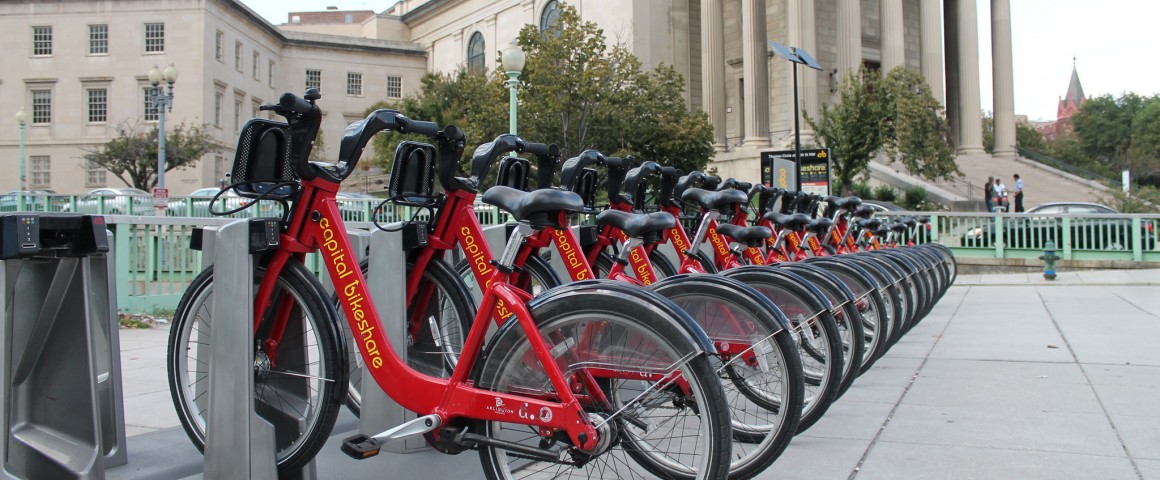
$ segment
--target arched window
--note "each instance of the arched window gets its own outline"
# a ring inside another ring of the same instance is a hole
[[[483,35],[479,32],[474,32],[470,38],[467,53],[467,68],[470,73],[483,73],[485,70],[485,47]]]
[[[555,0],[550,0],[545,5],[541,15],[540,24],[541,32],[547,32],[554,31],[557,27],[558,20],[560,13],[560,8],[558,2]]]

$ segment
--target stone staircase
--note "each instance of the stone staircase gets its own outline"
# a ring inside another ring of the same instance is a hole
[[[1103,185],[1028,159],[1017,157],[1013,159],[996,158],[985,154],[977,156],[958,156],[958,165],[964,176],[953,181],[933,183],[907,176],[900,165],[875,162],[871,166],[872,178],[902,188],[899,183],[924,185],[932,199],[955,206],[959,211],[983,210],[983,187],[989,175],[1002,179],[1004,185],[1010,189],[1014,183],[1012,175],[1018,173],[1024,181],[1024,206],[1029,209],[1042,203],[1068,201],[1101,202],[1101,198],[1109,195],[1108,188]]]

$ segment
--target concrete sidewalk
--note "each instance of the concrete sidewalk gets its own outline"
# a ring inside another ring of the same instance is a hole
[[[1160,324],[1160,271],[1064,272],[1056,282],[1042,281],[1039,274],[962,276],[932,312],[851,388],[813,428],[797,437],[779,461],[757,478],[846,479],[946,479],[991,478],[1160,479]],[[187,440],[173,411],[165,378],[165,330],[121,330],[127,424],[129,464],[108,470],[110,478],[179,478],[201,472],[201,458]],[[365,461],[351,461],[337,451],[339,440],[356,430],[356,419],[344,413],[317,462],[318,478],[383,478],[383,471],[429,478],[481,478],[477,455],[471,452],[452,457],[430,452],[406,455],[385,454]]]

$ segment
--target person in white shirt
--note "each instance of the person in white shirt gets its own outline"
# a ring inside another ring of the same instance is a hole
[[[996,178],[995,183],[993,187],[995,200],[993,205],[996,207],[1001,207],[1005,213],[1007,210],[1007,205],[1005,200],[1006,192],[1005,186],[1001,183],[1001,179]]]
[[[1019,175],[1014,173],[1013,177],[1015,181],[1013,190],[1015,202],[1015,212],[1020,213],[1024,212],[1023,201],[1023,194],[1024,184]]]

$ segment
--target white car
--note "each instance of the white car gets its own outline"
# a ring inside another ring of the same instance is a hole
[[[151,195],[143,190],[132,188],[97,188],[76,199],[76,212],[80,213],[112,215],[132,215],[151,216],[156,214],[153,204],[153,199]],[[71,205],[66,205],[61,209],[65,211],[72,211]]]

